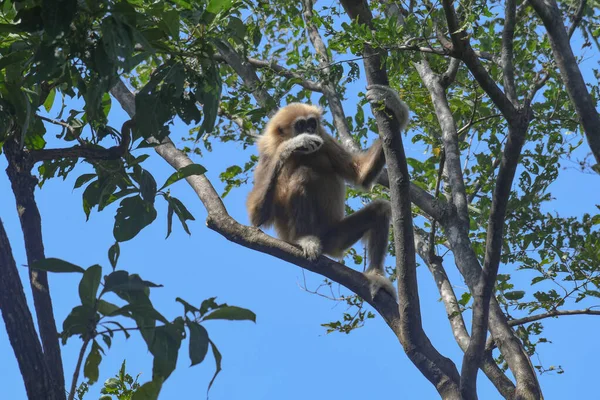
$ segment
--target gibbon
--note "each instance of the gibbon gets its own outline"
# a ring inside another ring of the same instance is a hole
[[[348,151],[324,130],[321,123],[322,111],[319,107],[298,103],[292,103],[281,109],[272,117],[258,141],[259,161],[254,173],[254,185],[247,200],[247,208],[251,223],[256,227],[273,225],[280,239],[299,245],[308,259],[314,261],[322,254],[340,258],[346,250],[362,238],[365,242],[369,258],[369,265],[365,273],[371,282],[371,295],[375,296],[379,288],[384,288],[396,297],[395,289],[384,273],[384,259],[387,252],[391,207],[386,200],[376,200],[345,218],[345,181],[369,190],[377,179],[386,163],[380,139],[376,140],[367,151],[355,153]],[[367,86],[367,100],[376,104],[383,102],[387,108],[393,112],[404,130],[408,119],[408,108],[393,89],[381,85]]]

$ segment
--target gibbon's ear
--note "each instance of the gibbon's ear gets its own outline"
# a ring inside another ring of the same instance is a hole
[[[283,136],[284,134],[284,133],[283,129],[279,126],[277,128],[278,133]]]

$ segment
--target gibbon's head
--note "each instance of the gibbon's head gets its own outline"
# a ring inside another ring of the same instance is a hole
[[[269,154],[273,154],[279,145],[285,141],[300,134],[305,133],[320,134],[320,126],[322,114],[322,109],[316,106],[302,103],[292,103],[280,109],[280,110],[271,118],[258,142],[259,152],[264,152]]]

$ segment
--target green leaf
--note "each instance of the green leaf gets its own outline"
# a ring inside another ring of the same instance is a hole
[[[14,64],[21,63],[32,56],[31,51],[16,51],[3,56],[0,60],[0,71],[4,70],[8,66]]]
[[[146,320],[150,319],[168,324],[169,322],[166,318],[159,313],[151,304],[129,304],[113,312],[113,315],[122,315],[127,316],[130,314],[135,318],[140,317]]]
[[[105,316],[113,316],[120,308],[120,307],[116,305],[106,301],[102,299],[99,299],[97,303],[97,308],[98,312]]]
[[[61,335],[63,344],[66,344],[68,338],[74,335],[86,336],[89,332],[93,331],[96,322],[95,318],[96,314],[92,307],[80,305],[73,308],[69,314],[65,319],[63,323],[63,331]]]
[[[149,347],[150,352],[154,355],[153,366],[153,380],[163,380],[167,379],[176,367],[178,353],[183,337],[183,328],[173,323],[168,324],[155,328],[153,341]]]
[[[160,382],[151,381],[144,384],[139,388],[135,391],[130,400],[154,400],[158,399],[158,396],[160,392],[162,385]]]
[[[182,202],[178,199],[174,197],[168,197],[167,200],[175,213],[178,217],[185,231],[189,235],[191,234],[188,226],[186,222],[188,220],[195,220],[191,213],[187,209]]]
[[[200,175],[205,174],[207,170],[202,165],[196,164],[190,164],[180,169],[169,177],[163,185],[159,190],[162,190],[174,183],[189,176],[194,175]]]
[[[85,362],[84,369],[84,376],[88,379],[90,384],[97,382],[99,375],[99,366],[102,360],[102,357],[100,353],[101,349],[96,340],[94,340],[90,351]]]
[[[186,313],[200,313],[200,310],[190,304],[184,300],[178,297],[176,298],[176,302],[177,302],[181,303],[184,307],[185,314]]]
[[[98,175],[95,174],[83,174],[77,178],[76,181],[74,185],[74,189],[76,189],[82,186],[86,183],[93,179]]]
[[[127,271],[118,270],[113,272],[105,277],[105,283],[103,292],[117,292],[122,291],[126,292],[137,291],[143,291],[148,288],[152,287],[157,288],[163,286],[147,281],[143,280],[136,274],[129,275]]]
[[[102,269],[99,265],[95,265],[88,268],[84,273],[79,285],[79,294],[81,302],[85,306],[94,307],[95,304],[97,291],[101,280]]]
[[[166,196],[168,204],[167,219],[167,234],[165,239],[169,237],[172,231],[172,226],[174,211],[174,209],[170,201],[169,202],[167,197]]]
[[[154,204],[156,194],[157,190],[157,186],[156,182],[154,178],[146,169],[142,170],[140,185],[140,193],[143,199],[153,204]]]
[[[205,314],[210,310],[215,309],[217,309],[222,306],[218,304],[215,301],[216,297],[212,297],[203,301],[200,307],[200,312],[201,316]],[[225,306],[227,305],[222,305]]]
[[[43,105],[46,111],[49,113],[54,103],[56,92],[55,88],[52,88],[47,97]]]
[[[209,342],[211,346],[215,360],[216,366],[216,370],[208,386],[207,393],[209,392],[217,376],[221,370],[221,366],[222,356],[221,354],[214,343],[210,340],[209,341]]]
[[[230,9],[231,8],[233,4],[233,0],[210,0],[207,6],[206,11],[212,13],[212,14],[216,14],[222,11],[226,11]]]
[[[515,301],[520,299],[524,297],[525,295],[525,291],[513,291],[509,292],[505,292],[504,295],[504,296],[506,299]]]
[[[157,212],[152,204],[144,200],[139,196],[132,196],[121,201],[120,206],[115,217],[115,223],[113,231],[113,235],[118,242],[128,241],[134,237],[145,227],[154,221],[157,215]]]
[[[120,253],[120,249],[119,242],[115,242],[109,249],[108,254],[108,258],[113,270],[116,268],[118,259],[119,259]]]
[[[205,358],[208,351],[209,342],[209,338],[208,333],[204,327],[197,323],[188,319],[186,322],[189,330],[189,354],[191,362],[191,366],[197,365],[202,362]]]
[[[63,273],[78,272],[83,273],[86,271],[81,267],[57,258],[46,258],[46,259],[35,261],[31,268],[50,272]]]
[[[250,310],[234,306],[225,306],[215,310],[209,314],[204,316],[202,320],[212,320],[216,319],[235,320],[248,320],[256,322],[256,315]]]

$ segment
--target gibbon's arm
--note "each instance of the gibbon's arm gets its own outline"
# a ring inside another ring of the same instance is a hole
[[[381,172],[385,164],[385,159],[380,139],[377,139],[369,149],[363,152],[356,153],[352,153],[348,151],[334,139],[325,133],[326,137],[326,148],[333,166],[337,173],[341,175],[346,180],[355,185],[370,189],[373,184]]]
[[[272,211],[273,209],[273,199],[275,191],[276,183],[281,167],[277,168],[277,162],[265,155],[261,155],[257,166],[255,170],[254,179],[254,185],[249,195],[247,202],[247,207],[251,224],[258,227],[264,224],[269,224],[273,217]]]
[[[325,135],[328,139],[327,141],[329,153],[334,167],[341,176],[352,183],[366,188],[370,188],[378,177],[382,170],[385,164],[385,159],[380,139],[377,139],[367,151],[352,154],[347,151],[329,135]],[[406,127],[408,121],[409,111],[406,105],[392,88],[382,85],[368,85],[367,90],[366,97],[369,102],[375,105],[384,104],[386,108],[394,114],[400,124],[398,134],[400,134]]]
[[[289,157],[294,153],[308,154],[318,150],[323,144],[322,138],[313,134],[302,134],[284,142],[273,157],[263,154],[260,155],[259,162],[256,168],[254,185],[249,195],[247,202],[247,207],[252,225],[259,227],[270,223],[273,217],[273,202],[277,183],[279,175]]]

